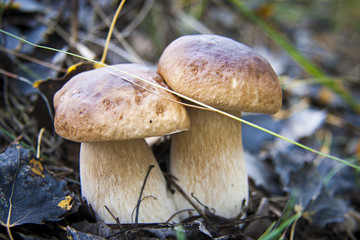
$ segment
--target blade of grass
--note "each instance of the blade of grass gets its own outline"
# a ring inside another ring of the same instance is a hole
[[[328,184],[333,177],[339,172],[344,169],[345,166],[343,165],[339,165],[334,167],[324,176],[323,181],[325,186],[328,185]],[[359,161],[359,158],[356,155],[349,157],[347,160],[350,162],[354,163]]]
[[[4,128],[0,126],[0,132],[1,132],[8,137],[14,141],[18,141],[18,137],[15,136],[8,131]],[[23,141],[20,140],[19,143],[24,147],[27,149],[29,149],[33,151],[33,152],[37,152],[36,151],[34,148]]]
[[[301,212],[292,216],[281,224],[280,226],[271,231],[271,232],[260,237],[259,240],[265,240],[280,239],[279,235],[280,236],[281,236],[283,231],[297,220],[302,216],[302,214]]]
[[[330,89],[334,92],[341,98],[350,106],[357,112],[360,113],[360,103],[349,94],[349,92],[342,86],[340,81],[335,81],[337,80],[326,75],[321,69],[313,63],[296,49],[283,35],[273,28],[259,17],[252,11],[247,8],[240,0],[228,0],[236,9],[249,19],[255,23],[265,32],[270,36],[270,38],[286,51],[299,65],[302,68],[311,75],[316,78],[322,79],[322,84]]]
[[[260,239],[270,234],[273,230],[276,225],[276,221],[274,221],[262,235],[259,239]]]
[[[0,69],[0,74],[2,74],[15,79],[19,81],[23,82],[29,85],[30,86],[32,86],[32,82],[29,80],[23,77],[6,71],[2,69]],[[53,120],[53,116],[52,109],[48,100],[44,94],[37,88],[35,88],[37,92],[43,99],[45,103],[50,116],[51,120]]]
[[[298,214],[293,215],[296,202],[297,198],[298,198],[299,192],[297,189],[293,189],[290,194],[289,198],[283,211],[278,222],[275,224],[271,225],[265,233],[261,236],[259,240],[270,239],[281,239],[281,235],[283,235],[288,227],[292,224],[296,222],[302,215],[302,212],[296,213]]]
[[[184,99],[196,104],[207,109],[208,110],[216,112],[223,115],[250,126],[258,129],[274,136],[282,139],[302,148],[322,156],[328,158],[332,159],[354,168],[360,170],[360,166],[354,164],[339,158],[319,151],[311,148],[300,143],[285,137],[272,131],[271,131],[242,119],[228,113],[215,108],[193,99],[184,95],[171,90],[167,88],[151,82],[145,79],[118,69],[100,62],[90,59],[84,57],[76,54],[60,50],[53,48],[32,43],[28,41],[10,33],[0,28],[0,33],[6,34],[19,40],[36,47],[52,51],[60,52],[72,56],[95,63],[95,64],[109,67],[109,68],[120,72],[130,76],[154,86],[160,88],[173,94]]]

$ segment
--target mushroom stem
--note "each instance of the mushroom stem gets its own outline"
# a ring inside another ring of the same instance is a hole
[[[104,206],[105,204],[115,216],[118,217],[121,223],[133,223],[135,218],[135,210],[142,186],[150,165],[154,165],[147,180],[139,210],[139,222],[143,223],[150,222],[165,222],[176,211],[170,194],[166,189],[166,183],[162,173],[154,156],[144,139],[104,142],[82,143],[80,157],[80,173],[82,194],[92,206],[99,218],[103,220],[107,223],[115,223],[115,221],[107,211]]]
[[[171,164],[170,169],[172,174],[178,179],[178,183],[189,197],[191,193],[203,204],[211,209],[215,209],[215,214],[229,218],[237,216],[241,211],[248,198],[248,183],[247,174],[243,152],[241,134],[241,124],[234,120],[214,112],[189,108],[187,109],[191,120],[191,129],[186,132],[179,133],[173,136],[171,150]],[[190,206],[179,193],[175,193],[175,204],[178,210],[189,208]]]

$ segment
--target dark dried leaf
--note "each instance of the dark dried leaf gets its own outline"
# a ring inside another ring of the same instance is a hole
[[[339,222],[345,221],[344,220],[345,213],[349,211],[349,209],[347,205],[343,199],[338,199],[331,195],[328,189],[323,188],[320,195],[311,202],[309,204],[305,211],[305,215],[313,224],[318,226],[323,227],[327,224]]]
[[[289,186],[291,183],[291,177],[299,172],[303,168],[306,163],[310,163],[315,160],[317,156],[316,154],[306,150],[290,144],[287,148],[277,151],[273,158],[274,163],[275,167],[275,172],[277,173],[285,187]]]
[[[334,186],[326,185],[322,171],[326,169],[328,173],[332,168],[323,169],[329,159],[325,159],[323,164],[317,165],[313,162],[317,157],[315,154],[300,148],[294,147],[288,147],[287,151],[283,150],[279,154],[274,157],[275,169],[284,184],[284,190],[288,192],[296,191],[297,195],[296,202],[297,206],[304,211],[304,217],[308,219],[313,224],[322,227],[329,223],[333,223],[343,221],[343,216],[348,210],[347,204],[344,199],[337,199],[337,196],[335,195]],[[336,181],[340,182],[343,180],[337,177]]]
[[[71,208],[72,197],[66,189],[66,185],[65,181],[60,181],[56,179],[48,172],[43,167],[41,160],[35,158],[32,152],[23,148],[17,143],[9,147],[6,151],[0,154],[0,224],[7,227],[11,227],[27,223],[41,224],[45,221],[56,221],[67,211]]]
[[[76,230],[75,229],[68,226],[67,229],[67,235],[68,239],[75,240],[103,240],[105,239],[99,236],[94,235],[87,233],[80,232]]]
[[[323,186],[323,182],[321,177],[316,168],[311,164],[305,164],[301,170],[291,174],[289,186],[285,187],[287,191],[295,190],[299,192],[298,197],[297,195],[296,203],[305,208],[311,200],[317,198],[320,194]]]

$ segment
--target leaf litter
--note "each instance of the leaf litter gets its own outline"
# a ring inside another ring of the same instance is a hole
[[[32,152],[21,147],[18,143],[14,143],[3,152],[0,156],[0,224],[5,227],[9,228],[24,224],[43,224],[47,221],[58,221],[62,215],[71,208],[72,198],[71,194],[66,188],[66,182],[64,181],[55,179],[43,166],[41,160],[36,158]]]

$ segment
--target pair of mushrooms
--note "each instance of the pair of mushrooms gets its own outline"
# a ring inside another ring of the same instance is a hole
[[[180,186],[188,195],[193,194],[201,203],[215,210],[215,214],[229,218],[238,215],[248,200],[248,182],[242,147],[241,124],[234,120],[211,111],[185,107],[179,103],[179,99],[170,93],[149,83],[155,83],[213,107],[227,110],[240,117],[242,111],[251,112],[274,113],[281,108],[281,89],[276,75],[268,62],[249,48],[231,39],[215,35],[191,35],[178,38],[167,47],[160,58],[157,72],[147,67],[134,64],[123,64],[95,69],[75,76],[58,91],[54,97],[55,115],[55,129],[58,134],[73,141],[81,142],[80,171],[82,194],[93,207],[98,217],[109,223],[114,223],[113,219],[104,207],[106,205],[115,216],[123,223],[133,223],[133,212],[137,204],[141,188],[150,165],[154,166],[146,183],[140,207],[139,222],[165,222],[176,212],[191,207],[179,193],[171,194],[166,188],[166,183],[154,156],[144,140],[146,137],[177,133],[172,136],[170,173],[176,177]],[[149,81],[144,82],[134,76]]]

